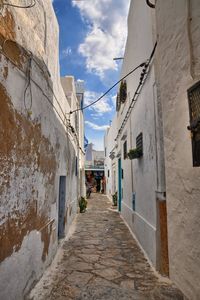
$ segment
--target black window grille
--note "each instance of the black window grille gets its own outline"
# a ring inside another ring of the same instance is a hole
[[[124,159],[128,158],[127,157],[127,141],[125,141],[123,145],[123,151]]]
[[[190,120],[190,124],[188,127],[189,130],[191,130],[192,136],[192,146],[193,166],[195,167],[199,167],[200,165],[200,81],[197,83],[188,90],[188,98],[189,108]]]
[[[137,150],[141,153],[142,156],[143,154],[143,135],[141,132],[136,138],[136,146]]]

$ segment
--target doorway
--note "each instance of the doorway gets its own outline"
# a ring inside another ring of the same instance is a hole
[[[66,176],[60,176],[59,189],[59,199],[58,216],[58,237],[59,239],[64,237],[65,235],[65,211],[66,193]]]

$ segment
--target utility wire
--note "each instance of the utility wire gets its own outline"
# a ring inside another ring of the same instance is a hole
[[[24,91],[24,103],[25,109],[28,111],[26,112],[30,112],[30,111],[32,107],[32,96],[31,81],[31,72],[32,58],[32,54],[29,58],[29,60],[27,70],[27,83],[26,87]],[[30,99],[31,99],[30,103],[29,108],[27,108],[26,99],[26,94],[29,87],[30,91]]]
[[[155,52],[157,46],[157,42],[156,42],[149,58],[142,71],[140,76],[140,80],[133,97],[131,102],[129,106],[125,116],[123,120],[120,128],[118,131],[117,138],[116,136],[115,141],[117,140],[121,133],[128,119],[133,108],[134,107],[140,93],[145,82],[149,71],[148,69],[149,67]]]
[[[43,71],[43,75],[47,82],[48,86],[53,94],[53,95],[58,103],[62,113],[64,117],[64,120],[51,100],[46,94],[38,83],[32,78],[30,73],[31,71],[31,62],[32,60],[36,62],[38,66],[39,66],[38,62],[34,59],[32,54],[33,53],[29,52],[29,64],[28,69],[26,72],[21,68],[20,68],[18,64],[12,60],[6,52],[4,47],[7,40],[6,39],[1,47],[0,52],[1,53],[21,72],[25,75],[26,79],[28,76],[27,85],[24,92],[24,100],[25,102],[25,98],[28,87],[30,86],[31,98],[31,106],[32,104],[32,100],[31,81],[35,84],[35,85],[41,92],[46,99],[54,109],[56,112],[59,118],[63,124],[65,128],[69,127],[72,133],[75,137],[79,148],[82,152],[84,155],[85,153],[81,147],[80,146],[77,136],[72,128],[74,128],[69,124],[68,126],[67,123],[70,123],[70,120],[66,118],[66,116],[61,107],[55,94],[53,90],[48,83],[48,81],[45,75],[45,73],[41,66],[40,65],[40,69]],[[25,107],[27,110],[26,106]],[[66,124],[65,122],[66,120]]]
[[[89,107],[94,105],[95,104],[99,101],[106,95],[116,86],[122,81],[135,71],[139,68],[145,66],[146,62],[144,62],[142,63],[136,67],[123,77],[119,80],[111,87],[102,95],[96,100],[88,105],[82,108],[71,111],[70,110],[70,114],[71,114],[80,110],[84,110]]]
[[[36,0],[31,0],[31,3],[28,5],[19,5],[8,2],[2,2],[2,4],[0,1],[0,5],[1,4],[4,6],[4,5],[17,8],[31,8],[35,6],[36,4]]]
[[[48,87],[51,91],[61,111],[63,115],[65,120],[67,121],[66,115],[65,114],[60,104],[58,99],[55,94],[52,88],[49,83],[49,81],[46,75],[44,70],[43,69],[37,61],[33,56],[31,52],[30,51],[26,51],[23,47],[20,46],[20,47],[25,53],[28,52],[28,60],[31,56],[32,59],[40,69],[42,72],[48,86]],[[6,39],[3,43],[2,46],[3,53],[6,54],[6,49],[5,51],[6,43],[10,42],[16,44],[19,48],[19,45],[14,41]],[[6,56],[15,66],[19,68],[19,67],[7,54]],[[22,70],[21,71],[27,76]],[[49,76],[50,78],[50,74],[48,71]]]

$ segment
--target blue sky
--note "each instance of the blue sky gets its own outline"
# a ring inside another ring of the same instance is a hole
[[[54,0],[53,5],[58,20],[60,31],[60,64],[61,76],[70,75],[74,76],[76,80],[80,79],[85,81],[85,106],[95,100],[119,79],[121,62],[112,61],[114,57],[123,56],[127,31],[127,17],[130,0],[85,0],[81,1],[63,0]],[[85,134],[89,141],[93,143],[96,150],[103,150],[103,138],[105,130],[115,114],[115,104],[116,92],[115,90],[108,95],[94,106],[85,110]]]

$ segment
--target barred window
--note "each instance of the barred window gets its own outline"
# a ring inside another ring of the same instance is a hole
[[[188,90],[188,98],[189,108],[190,120],[190,124],[187,128],[191,131],[192,141],[192,146],[193,166],[195,167],[199,167],[200,165],[200,81],[197,83]]]

